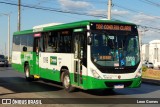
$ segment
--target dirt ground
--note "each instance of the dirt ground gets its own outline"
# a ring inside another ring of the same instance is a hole
[[[160,80],[160,70],[152,69],[147,69],[147,70],[142,72],[142,78],[145,78],[156,79]]]

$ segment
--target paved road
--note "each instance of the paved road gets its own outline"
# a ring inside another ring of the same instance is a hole
[[[33,82],[30,83],[25,80],[24,75],[23,73],[20,73],[13,70],[9,67],[0,67],[0,98],[160,98],[160,86],[156,85],[144,84],[144,82],[140,88],[131,89],[127,89],[115,90],[113,92],[95,91],[88,91],[80,90],[80,89],[72,93],[69,93],[65,92],[60,84],[54,82],[41,80]],[[106,106],[111,107],[109,106],[117,107],[121,106],[122,107],[131,107],[129,106],[138,107],[145,107],[147,106],[143,104],[138,105],[133,104],[133,105],[126,104],[122,105],[114,104],[106,104],[100,105],[86,104],[88,105],[80,104],[82,105],[77,105],[78,107],[85,106],[89,107]],[[56,106],[61,107],[66,106],[70,107],[76,105],[70,105],[72,104],[66,105],[61,105],[57,104],[53,106]],[[151,105],[147,105],[148,106],[159,107],[159,105],[155,105],[149,104]],[[6,107],[8,106],[6,105],[5,105]],[[45,105],[48,106],[50,105]]]

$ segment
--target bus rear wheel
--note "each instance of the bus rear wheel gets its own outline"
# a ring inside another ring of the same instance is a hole
[[[75,89],[76,88],[71,85],[71,81],[69,76],[69,72],[67,71],[64,72],[63,71],[61,77],[62,75],[62,81],[64,89],[68,92],[73,92]]]
[[[31,74],[30,76],[30,72],[29,65],[26,65],[25,68],[25,77],[28,82],[29,80],[29,82],[34,80],[34,78]]]

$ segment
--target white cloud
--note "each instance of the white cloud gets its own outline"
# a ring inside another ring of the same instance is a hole
[[[113,11],[112,9],[112,14],[115,15],[126,15],[130,13],[127,11],[122,11],[115,9]]]
[[[108,11],[106,10],[100,9],[102,10],[93,10],[88,12],[88,14],[98,16],[107,16]],[[130,13],[127,11],[122,11],[115,9],[111,11],[113,12],[110,14],[115,15],[126,15]]]
[[[156,16],[149,16],[142,13],[134,15],[132,21],[137,23],[138,24],[142,24],[148,22],[152,22],[156,20],[158,18],[160,18],[160,17]]]
[[[160,30],[158,30],[149,28],[146,27],[152,27],[155,28],[159,29],[160,27],[160,16],[155,16],[147,15],[142,13],[139,13],[135,14],[131,16],[129,17],[131,17],[131,21],[129,21],[138,25],[147,26],[145,27],[147,28],[139,28],[140,31],[142,31],[142,41],[143,43],[147,43],[151,41],[152,40],[159,39],[160,41]]]
[[[143,32],[142,37],[142,42],[144,43],[148,43],[153,40],[160,40],[160,34],[159,33],[152,30],[147,30],[149,31]]]
[[[81,1],[67,0],[58,0],[58,1],[63,9],[70,10],[79,10],[86,9],[84,10],[91,8],[92,6],[89,2]]]
[[[106,10],[91,10],[93,11],[88,11],[89,16],[90,15],[99,16],[105,16],[107,14]]]

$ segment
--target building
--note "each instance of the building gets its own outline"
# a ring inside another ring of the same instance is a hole
[[[145,61],[152,62],[153,63],[155,67],[159,67],[157,66],[160,65],[160,40],[154,40],[150,42],[148,43],[150,44],[143,44],[142,47],[142,61],[144,62]]]

